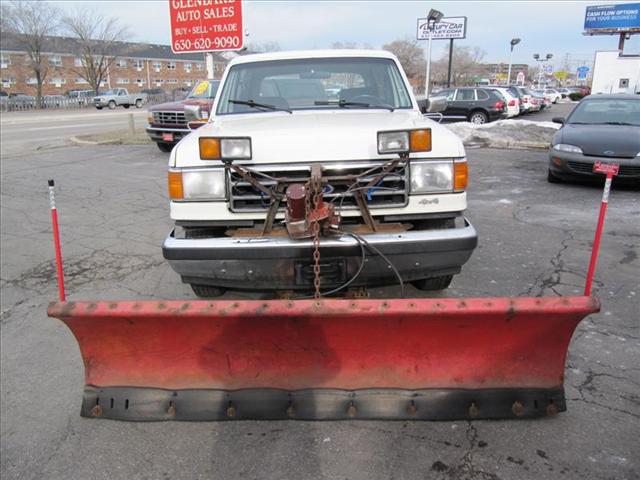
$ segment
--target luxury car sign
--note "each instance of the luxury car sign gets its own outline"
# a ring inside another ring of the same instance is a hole
[[[173,53],[202,52],[232,50],[240,50],[243,46],[242,0],[169,0],[171,31],[171,44]]]
[[[448,17],[442,19],[434,25],[434,30],[431,38],[435,40],[444,39],[464,39],[466,36],[466,27],[467,17]],[[417,22],[417,40],[428,40],[429,36],[428,22],[428,18],[419,18]]]

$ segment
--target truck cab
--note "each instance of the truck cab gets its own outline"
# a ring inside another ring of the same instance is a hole
[[[446,288],[471,255],[477,243],[477,232],[463,214],[467,206],[467,161],[461,140],[445,127],[422,115],[398,59],[389,52],[362,50],[331,50],[323,51],[280,52],[237,57],[227,66],[207,124],[181,140],[171,152],[168,173],[171,218],[176,226],[163,243],[163,255],[198,296],[214,297],[229,289],[240,290],[309,292],[318,276],[325,292],[342,287],[372,287],[404,282],[426,291]],[[290,185],[308,183],[313,175],[321,175],[319,194],[339,219],[339,227],[318,239],[319,262],[314,262],[315,239],[287,236],[290,220],[285,213]]]

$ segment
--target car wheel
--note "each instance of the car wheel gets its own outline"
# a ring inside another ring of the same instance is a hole
[[[135,102],[135,107],[137,108],[141,108],[143,104],[142,105],[142,101],[141,99],[137,99]]]
[[[95,108],[98,110],[102,110],[104,108],[100,106],[99,106]]]
[[[209,298],[218,297],[224,294],[226,290],[225,289],[213,286],[205,285],[194,284],[190,284],[193,291],[198,297],[203,298]]]
[[[470,116],[469,121],[474,124],[483,124],[487,123],[489,119],[487,114],[481,111],[475,111],[477,112],[473,112]]]
[[[158,147],[162,152],[169,153],[171,152],[174,146],[174,144],[170,143],[159,142],[157,145]]]
[[[431,278],[423,279],[412,282],[412,285],[416,288],[423,291],[434,291],[443,290],[449,287],[453,277],[453,275],[445,275]]]
[[[547,181],[550,183],[561,183],[562,180],[558,177],[553,174],[550,169],[548,170]]]
[[[128,104],[126,104],[122,106],[126,109],[130,108],[130,105]]]
[[[112,110],[116,108],[116,104],[114,100],[110,100],[108,104],[108,108]]]

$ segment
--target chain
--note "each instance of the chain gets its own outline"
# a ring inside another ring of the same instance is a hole
[[[314,299],[319,300],[321,296],[320,290],[321,286],[320,273],[320,226],[317,218],[314,218],[312,227],[314,251],[313,256],[314,264],[313,268],[314,274],[314,286],[315,288]],[[311,181],[311,194],[313,197],[313,207],[315,211],[319,208],[321,187],[320,179],[312,176]]]

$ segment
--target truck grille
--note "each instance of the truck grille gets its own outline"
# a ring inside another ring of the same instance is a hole
[[[187,125],[187,121],[184,112],[172,111],[156,111],[152,112],[154,124],[169,125]]]
[[[368,205],[374,208],[402,207],[408,203],[408,167],[400,163],[373,187],[363,192]],[[269,206],[269,198],[231,170],[228,178],[230,197],[230,209],[235,212],[247,212],[266,211]],[[365,186],[379,174],[381,170],[370,170],[375,167],[382,167],[384,162],[353,163],[349,164],[322,164],[323,177],[341,177],[351,175],[364,175],[356,181],[361,186]],[[310,177],[310,165],[266,165],[251,169],[274,178],[287,178],[289,183],[305,183]],[[357,207],[353,192],[347,192],[349,185],[353,184],[356,180],[348,180],[344,181],[336,179],[328,182],[324,189],[324,201],[334,201],[337,208],[342,203],[342,209],[353,209]],[[277,181],[254,174],[261,184],[274,189]],[[283,200],[281,210],[287,201]]]

